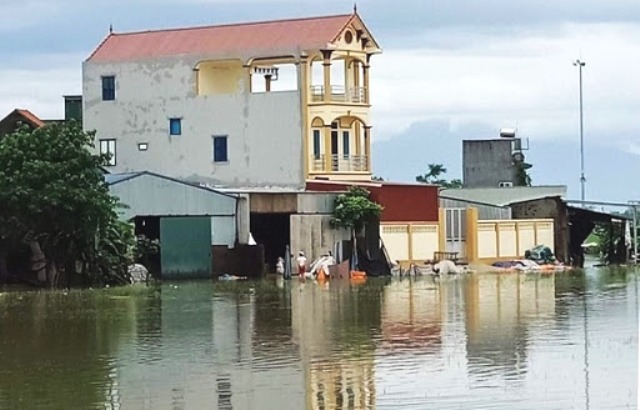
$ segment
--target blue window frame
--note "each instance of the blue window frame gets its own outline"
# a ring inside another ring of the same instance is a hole
[[[170,131],[170,135],[175,135],[173,136],[181,135],[181,118],[172,118],[169,120],[170,126],[169,125]]]
[[[313,130],[313,147],[314,159],[318,160],[321,156],[321,134],[320,130]]]
[[[115,100],[115,76],[102,76],[102,97],[103,101],[111,101]]]
[[[343,131],[343,156],[344,156],[346,160],[350,155],[350,133],[347,131]]]
[[[227,140],[227,136],[213,136],[213,158],[214,162],[228,162],[228,153]]]

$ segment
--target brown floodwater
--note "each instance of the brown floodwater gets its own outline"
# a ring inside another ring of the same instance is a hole
[[[327,285],[273,280],[227,283],[198,282],[165,284],[157,287],[59,292],[21,292],[5,289],[0,292],[0,409],[221,409],[286,409],[635,409],[637,402],[639,276],[633,270],[592,268],[584,272],[560,273],[550,276],[518,274],[486,274],[436,279],[430,277],[369,280],[365,285],[339,281]]]

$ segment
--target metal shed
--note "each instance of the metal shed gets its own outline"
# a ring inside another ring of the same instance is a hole
[[[164,279],[210,278],[212,273],[212,246],[220,245],[233,246],[236,241],[236,213],[238,197],[188,182],[145,171],[132,173],[104,175],[112,195],[117,196],[125,207],[120,210],[122,219],[135,222],[136,234],[143,234],[151,239],[159,239],[161,244],[160,258],[150,269],[156,269]]]

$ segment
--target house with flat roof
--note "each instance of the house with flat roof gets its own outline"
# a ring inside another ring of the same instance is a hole
[[[237,24],[109,34],[83,64],[83,126],[86,131],[96,130],[96,151],[111,154],[110,172],[150,171],[173,177],[227,187],[283,187],[304,189],[306,180],[319,179],[371,181],[370,61],[381,49],[359,15],[353,14]]]

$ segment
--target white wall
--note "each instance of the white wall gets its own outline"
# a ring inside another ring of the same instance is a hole
[[[299,91],[250,94],[243,90],[237,94],[202,96],[195,95],[197,59],[172,58],[142,62],[114,64],[85,63],[83,69],[84,129],[97,131],[96,140],[110,138],[117,139],[117,164],[108,170],[113,173],[146,170],[179,178],[202,181],[230,186],[268,186],[301,187],[304,183],[302,150],[301,99]],[[213,135],[228,135],[229,163],[213,164]],[[105,75],[116,75],[116,101],[102,101],[101,78]],[[169,118],[182,118],[182,136],[169,136]],[[148,142],[148,151],[138,151],[139,142]]]

